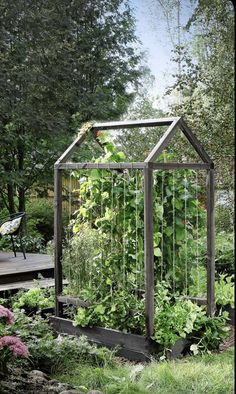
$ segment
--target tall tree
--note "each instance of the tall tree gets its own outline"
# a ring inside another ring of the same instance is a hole
[[[52,172],[52,165],[55,160],[66,147],[74,132],[73,128],[72,115],[78,113],[77,122],[92,119],[100,120],[119,117],[127,107],[133,96],[133,91],[142,73],[140,62],[140,55],[135,48],[136,39],[133,20],[130,8],[126,0],[44,0],[40,1],[34,0],[0,0],[0,133],[1,137],[0,156],[0,196],[10,212],[25,209],[25,194],[35,181],[46,181]]]
[[[155,146],[163,132],[163,127],[151,127],[149,128],[143,128],[125,129],[120,133],[116,135],[116,141],[126,156],[129,161],[141,161],[145,159],[151,149]],[[157,108],[158,98],[152,97],[149,93],[153,84],[154,78],[147,69],[142,78],[142,85],[138,90],[134,99],[123,116],[124,119],[139,119],[164,117],[163,111]]]
[[[232,3],[227,0],[198,0],[195,10],[186,27],[192,34],[192,40],[182,53],[182,69],[181,74],[176,74],[176,84],[169,90],[178,89],[181,93],[182,101],[172,107],[172,113],[183,115],[191,126],[215,162],[217,173],[217,187],[225,189],[233,189],[233,179],[232,175],[233,169],[234,146],[233,141],[234,115],[234,12]],[[178,62],[178,55],[175,60]]]

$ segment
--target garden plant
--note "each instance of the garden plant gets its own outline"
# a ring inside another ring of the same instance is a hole
[[[105,152],[103,156],[93,159],[95,164],[91,170],[75,170],[69,175],[77,180],[79,195],[78,208],[71,212],[71,217],[64,243],[62,264],[64,272],[69,284],[63,293],[72,297],[77,296],[87,305],[80,306],[75,313],[74,324],[83,327],[98,326],[135,334],[145,335],[144,248],[143,240],[144,226],[144,198],[142,173],[132,168],[122,171],[109,171],[109,163],[121,163],[125,161],[125,153],[118,151],[110,137],[104,132],[99,132],[95,135]],[[164,352],[181,339],[189,339],[189,350],[197,353],[199,349],[216,348],[227,333],[227,312],[220,311],[218,315],[209,317],[205,306],[199,306],[192,302],[191,297],[206,296],[207,291],[206,260],[206,211],[204,190],[202,184],[195,171],[187,169],[175,171],[153,171],[153,199],[155,294],[154,333],[151,337],[164,348]],[[231,279],[226,276],[216,276],[217,302],[222,305],[220,292],[228,293],[226,297],[228,303],[232,302],[232,295],[228,289]],[[164,160],[174,160],[174,155],[165,153]],[[88,124],[83,126],[88,133],[93,124]],[[107,167],[100,168],[98,163],[108,163]],[[163,155],[158,159],[163,161]]]

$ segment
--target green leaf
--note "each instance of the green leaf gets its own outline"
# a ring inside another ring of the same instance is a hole
[[[106,284],[110,286],[112,285],[112,280],[109,278],[106,279]]]
[[[164,231],[167,236],[169,236],[173,234],[173,227],[167,226]]]
[[[154,256],[159,257],[163,256],[162,255],[162,252],[160,248],[156,247],[155,249],[154,247]]]
[[[100,304],[96,306],[94,310],[96,313],[101,314],[103,315],[105,312],[105,307],[101,304]]]
[[[176,228],[175,233],[177,243],[179,241],[180,241],[184,240],[185,236],[185,230],[180,228]]]
[[[117,155],[118,159],[122,160],[126,160],[124,159],[126,158],[124,152],[119,152],[115,155]]]
[[[113,143],[110,142],[106,144],[104,149],[106,153],[113,153],[115,151],[115,147]]]
[[[196,344],[192,344],[190,347],[190,351],[192,351],[194,355],[197,355],[199,352],[198,345]]]
[[[92,179],[96,179],[97,180],[101,178],[101,174],[100,174],[99,170],[95,169],[92,169],[90,173],[90,175]]]

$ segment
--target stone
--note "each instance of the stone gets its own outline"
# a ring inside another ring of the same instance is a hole
[[[33,370],[28,373],[28,377],[39,378],[43,378],[47,380],[49,379],[47,375],[43,372],[39,370]]]
[[[51,379],[50,381],[50,385],[58,385],[58,381],[54,379]]]
[[[68,389],[70,390],[65,390],[59,393],[62,394],[84,394],[74,389]]]
[[[49,384],[43,387],[45,388],[41,389],[44,390],[45,393],[60,394],[60,390],[61,391],[58,387],[54,386],[56,385],[52,386]]]
[[[100,391],[94,390],[90,391],[86,394],[104,394]]]
[[[48,375],[41,371],[36,370],[30,371],[24,371],[20,369],[13,369],[11,374],[5,375],[0,375],[0,394],[58,394],[64,393],[65,394],[83,394],[76,390],[75,390],[71,384],[63,383],[59,382],[54,379],[51,380]]]

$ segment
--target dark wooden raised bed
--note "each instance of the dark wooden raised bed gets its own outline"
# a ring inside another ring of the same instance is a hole
[[[226,311],[229,313],[229,322],[227,322],[231,325],[235,326],[235,308],[233,308],[230,306],[225,306],[224,309]]]
[[[111,349],[117,348],[116,355],[135,361],[149,361],[153,357],[157,357],[158,353],[163,352],[163,347],[151,339],[148,339],[140,335],[125,333],[115,330],[99,327],[83,327],[73,326],[73,322],[70,320],[58,317],[52,316],[49,319],[56,332],[65,333],[70,335],[81,336],[83,335],[87,337],[89,341],[98,345],[99,346],[105,346]],[[185,340],[180,340],[167,352],[167,357],[171,359],[180,356],[184,350],[185,347],[189,342]]]

